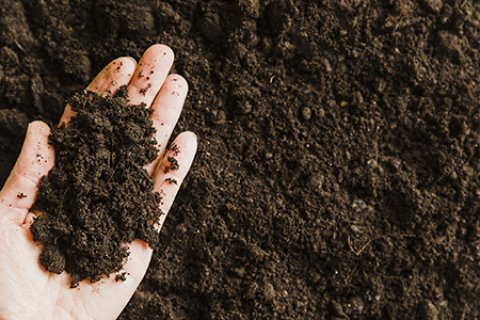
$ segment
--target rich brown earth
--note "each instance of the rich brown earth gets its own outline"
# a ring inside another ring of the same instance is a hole
[[[480,294],[480,32],[480,4],[473,0],[346,1],[256,0],[209,1],[179,0],[152,1],[78,0],[52,1],[3,0],[0,16],[0,104],[2,108],[0,138],[4,168],[11,168],[27,118],[57,122],[67,97],[85,87],[94,74],[115,57],[128,54],[137,58],[151,43],[160,42],[170,45],[177,53],[176,71],[189,79],[191,93],[178,127],[195,131],[200,137],[199,155],[161,234],[160,244],[146,278],[121,318],[131,319],[478,319]]]
[[[70,272],[72,287],[87,278],[94,282],[100,280],[102,276],[120,271],[129,252],[124,244],[140,238],[154,248],[157,243],[158,234],[152,221],[158,221],[162,213],[159,207],[161,199],[160,194],[153,192],[153,181],[143,167],[155,160],[158,154],[156,147],[155,132],[151,118],[152,111],[143,104],[136,106],[130,105],[123,89],[115,97],[102,97],[92,94],[77,94],[68,102],[75,114],[68,124],[53,128],[49,139],[55,151],[55,167],[41,181],[38,197],[32,209],[43,213],[33,222],[30,229],[34,240],[43,244],[40,262],[48,271],[60,274],[64,271]]]

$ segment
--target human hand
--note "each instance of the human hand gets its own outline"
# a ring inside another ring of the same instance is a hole
[[[123,271],[127,273],[126,281],[116,282],[114,273],[98,282],[82,281],[76,289],[70,289],[70,276],[65,272],[59,275],[48,272],[39,264],[41,245],[33,241],[30,231],[30,226],[37,213],[29,211],[35,201],[41,177],[47,174],[54,164],[54,150],[48,143],[50,129],[47,124],[37,121],[29,125],[22,149],[14,168],[0,193],[0,319],[116,319],[126,305],[144,276],[151,258],[152,250],[144,241],[136,240],[129,244],[130,254]],[[87,89],[103,96],[115,93],[122,86],[127,85],[131,105],[143,103],[153,108],[152,120],[156,129],[159,152],[159,157],[145,168],[155,181],[155,191],[162,193],[161,211],[168,213],[181,183],[188,172],[197,149],[196,136],[190,132],[184,132],[178,135],[174,142],[180,153],[165,149],[179,116],[188,90],[188,85],[185,79],[178,75],[168,75],[174,59],[172,49],[162,45],[154,45],[147,50],[137,65],[134,59],[125,57],[114,60],[100,72]],[[178,170],[163,170],[168,163],[167,158],[175,154],[179,165]],[[68,104],[59,123],[67,123],[74,115]],[[160,229],[166,216],[162,215],[159,225]],[[178,183],[170,183],[174,178]]]

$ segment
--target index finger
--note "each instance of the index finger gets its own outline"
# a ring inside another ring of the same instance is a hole
[[[157,95],[169,72],[173,64],[174,56],[172,49],[167,46],[159,44],[157,44],[148,48],[140,60],[128,87],[128,94],[131,105],[135,105],[145,103],[146,107],[150,107],[153,101]]]
[[[128,85],[136,68],[136,61],[130,57],[121,57],[110,62],[95,78],[84,91],[96,93],[101,96],[113,95],[123,86]],[[59,125],[66,123],[71,119],[74,113],[68,103],[60,120]]]

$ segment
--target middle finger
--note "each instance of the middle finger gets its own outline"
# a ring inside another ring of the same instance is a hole
[[[172,49],[164,45],[158,44],[152,46],[146,50],[139,62],[132,78],[128,86],[128,95],[131,104],[135,105],[145,103],[146,107],[150,107],[167,76],[173,64],[174,56]]]

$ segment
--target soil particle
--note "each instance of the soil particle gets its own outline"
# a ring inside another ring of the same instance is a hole
[[[126,281],[127,277],[127,273],[126,272],[122,272],[120,273],[115,276],[115,281]]]
[[[227,118],[227,117],[224,111],[222,110],[212,110],[210,116],[211,121],[213,124],[221,126],[226,124]]]
[[[455,63],[460,63],[464,60],[461,41],[456,35],[452,34],[447,31],[440,31],[438,35],[439,44],[443,51],[446,56],[451,58]]]
[[[94,282],[99,280],[103,276],[120,270],[129,252],[125,244],[138,238],[145,241],[151,246],[155,246],[157,237],[152,222],[157,221],[161,213],[158,207],[160,196],[153,192],[153,183],[143,166],[153,161],[157,156],[156,142],[153,136],[155,132],[150,119],[151,111],[142,105],[136,106],[126,105],[127,97],[120,96],[104,98],[96,95],[77,94],[69,102],[76,114],[67,125],[52,129],[50,140],[56,152],[55,167],[41,181],[38,198],[33,208],[42,213],[30,227],[34,240],[45,244],[40,259],[41,264],[50,272],[60,273],[65,270],[71,274],[72,286],[87,278]]]
[[[314,189],[312,190],[320,191],[322,188],[323,184],[325,180],[323,176],[320,174],[315,174],[311,176],[309,180],[309,185]]]
[[[434,13],[435,13],[439,14],[443,7],[443,0],[421,0],[421,2],[423,5]]]
[[[168,179],[164,180],[170,184],[174,184],[176,185],[178,184],[176,179],[172,178],[166,178]]]
[[[146,87],[140,89],[140,92],[144,97],[148,91],[149,91],[152,86],[151,82],[150,84],[149,82]]]
[[[312,116],[312,112],[311,108],[307,107],[303,107],[301,111],[302,116],[304,120],[308,121],[310,120]]]
[[[261,1],[257,0],[235,0],[236,7],[237,5],[239,10],[239,11],[248,17],[255,19],[256,19],[260,16],[261,10]]]
[[[420,320],[439,320],[441,319],[440,314],[438,310],[434,304],[430,301],[425,301],[419,305],[419,309],[418,313],[419,317]]]
[[[168,173],[169,171],[173,171],[178,170],[179,167],[178,162],[175,157],[169,156],[167,159],[167,160],[169,164],[166,165],[164,171],[164,173]]]
[[[270,27],[271,31],[274,35],[278,35],[287,31],[292,26],[294,17],[298,14],[298,10],[292,0],[272,0],[266,9],[266,18]]]
[[[198,24],[199,29],[205,37],[207,39],[212,42],[217,42],[222,38],[223,34],[223,30],[221,25],[220,16],[210,5],[206,4],[205,6],[201,6],[200,13],[201,18],[199,19]]]

